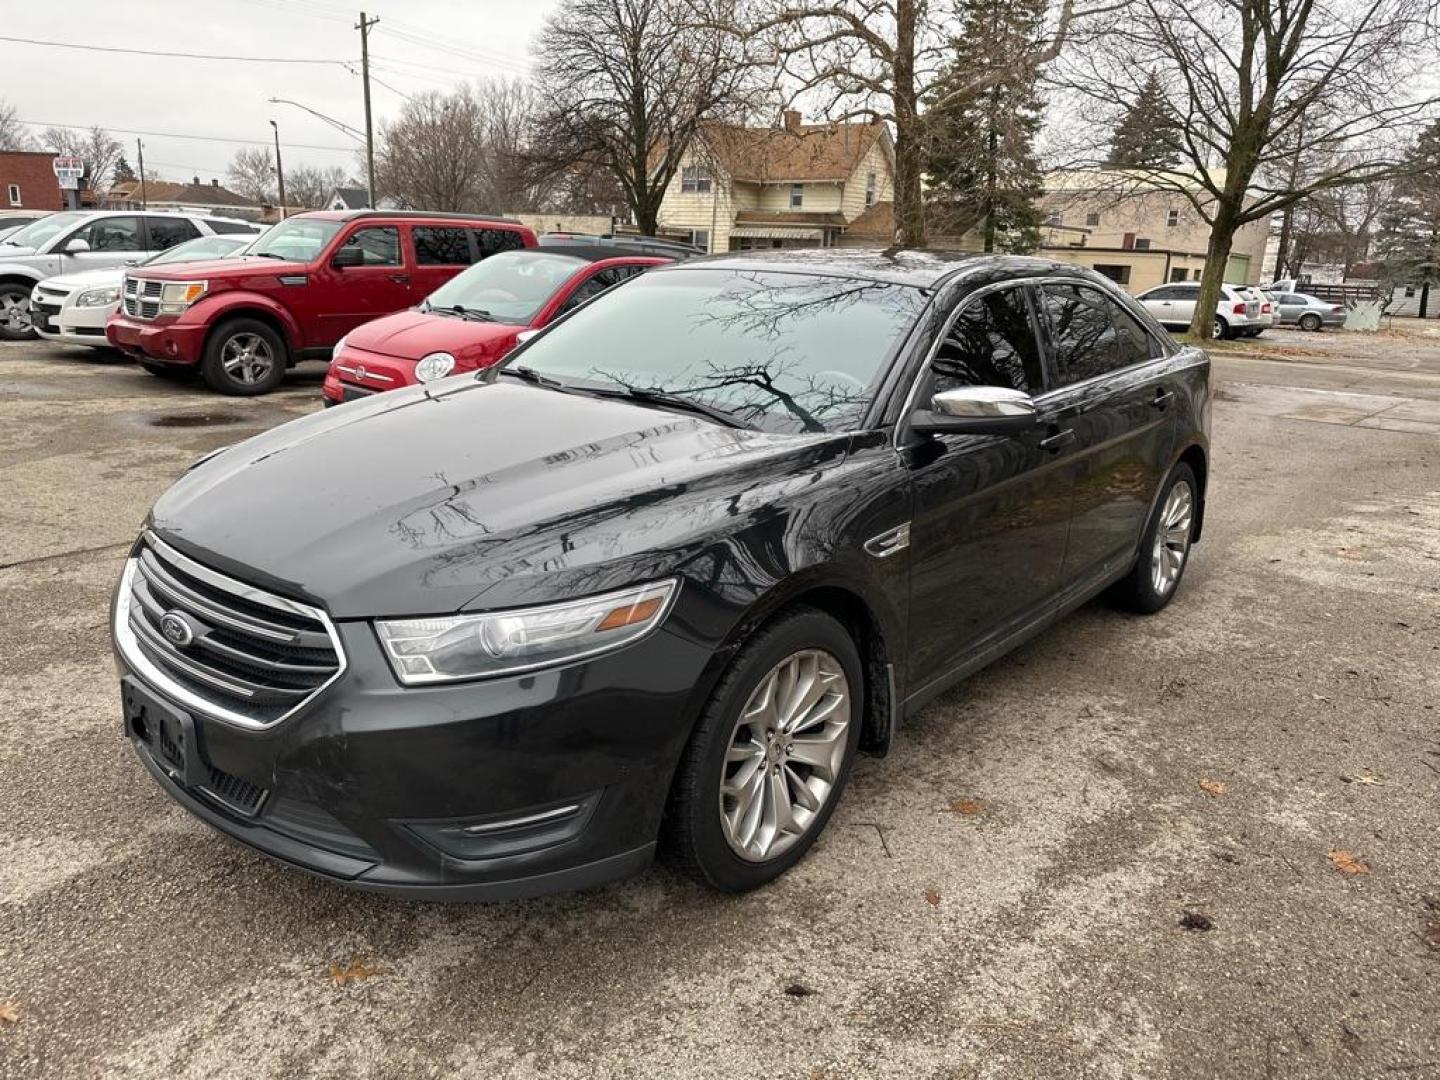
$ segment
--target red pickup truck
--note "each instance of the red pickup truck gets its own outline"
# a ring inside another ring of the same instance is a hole
[[[305,213],[286,219],[258,238],[243,254],[218,261],[131,270],[123,280],[121,310],[106,323],[107,340],[157,375],[171,375],[198,370],[208,387],[235,396],[263,394],[280,385],[288,367],[303,359],[328,358],[334,345],[350,330],[369,320],[412,306],[468,266],[497,253],[536,245],[534,231],[514,220],[465,214],[367,211]]]

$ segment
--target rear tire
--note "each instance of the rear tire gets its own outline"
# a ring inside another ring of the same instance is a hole
[[[737,894],[767,884],[799,861],[819,836],[842,795],[858,746],[865,696],[861,660],[851,635],[833,618],[811,607],[796,607],[749,638],[718,683],[697,724],[677,770],[665,823],[665,848],[686,874],[716,889]]]
[[[1323,321],[1319,315],[1314,313],[1307,313],[1302,315],[1298,321],[1298,324],[1302,330],[1313,332],[1321,329]]]
[[[20,283],[11,282],[0,285],[0,340],[19,341],[36,339],[38,335],[34,331],[30,314],[30,297],[33,287]]]
[[[250,318],[236,318],[223,323],[213,331],[207,342],[201,366],[201,376],[208,387],[218,392],[235,396],[253,396],[271,392],[283,382],[289,361],[288,350],[282,337],[266,323]]]
[[[1227,340],[1232,336],[1228,322],[1221,317],[1217,316],[1214,322],[1213,335],[1214,339],[1219,340]]]
[[[1166,478],[1151,516],[1141,537],[1136,562],[1129,574],[1115,586],[1112,595],[1121,606],[1144,615],[1158,612],[1168,604],[1177,592],[1186,567],[1199,507],[1199,492],[1195,476],[1190,466],[1182,462],[1175,465]]]

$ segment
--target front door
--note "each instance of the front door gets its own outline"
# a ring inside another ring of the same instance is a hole
[[[1032,432],[1014,436],[943,434],[916,439],[900,450],[913,478],[914,502],[910,539],[912,566],[908,684],[917,690],[944,676],[1047,602],[1059,580],[1065,548],[1074,477],[1069,450],[1047,414]],[[915,400],[923,404],[936,392],[971,385],[998,385],[1038,395],[1047,385],[1027,288],[1017,283],[963,301],[933,352]]]
[[[139,216],[117,215],[92,219],[58,246],[57,250],[62,250],[75,240],[83,240],[89,247],[84,251],[66,251],[60,256],[59,273],[68,274],[91,270],[121,267],[140,260],[150,253],[146,248],[146,239]]]
[[[1073,442],[1077,471],[1063,579],[1070,585],[1129,558],[1135,551],[1153,499],[1167,470],[1175,437],[1175,381],[1166,362],[1164,346],[1113,297],[1096,285],[1050,282],[1039,288],[1040,306],[1057,386],[1040,400]]]
[[[329,287],[323,293],[327,306],[319,312],[318,323],[323,337],[307,344],[314,346],[331,346],[350,330],[366,322],[406,308],[414,303],[412,275],[402,250],[399,227],[394,225],[360,225],[352,229],[335,251],[345,248],[359,249],[362,264],[340,268],[330,264],[323,269]]]

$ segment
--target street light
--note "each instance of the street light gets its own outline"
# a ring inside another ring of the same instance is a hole
[[[269,122],[274,130],[276,157],[276,166],[280,209],[282,220],[287,218],[286,203],[280,145],[278,133],[278,124],[272,118]]]
[[[288,104],[301,109],[315,116],[358,142],[364,142],[364,136],[359,130],[336,119],[293,100],[274,97],[268,99],[270,103],[279,103]]]

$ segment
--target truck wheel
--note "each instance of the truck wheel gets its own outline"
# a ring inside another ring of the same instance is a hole
[[[30,311],[30,295],[33,288],[25,284],[12,282],[0,285],[0,339],[17,341],[32,339],[37,336],[33,328]]]
[[[237,318],[224,323],[212,333],[207,343],[201,366],[201,376],[208,387],[220,393],[238,396],[252,396],[270,392],[283,381],[288,363],[288,352],[282,337],[266,323],[251,318]]]

